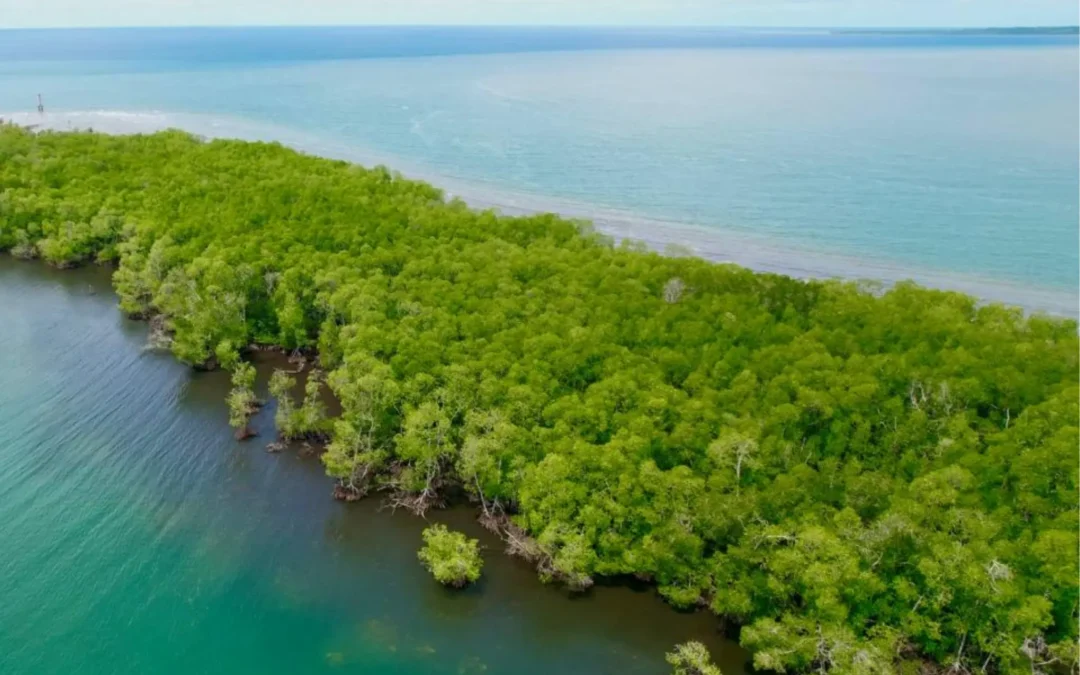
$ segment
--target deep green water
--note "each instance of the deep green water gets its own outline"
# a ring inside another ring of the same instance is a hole
[[[245,444],[232,440],[223,399],[229,383],[224,373],[194,373],[167,354],[145,350],[147,326],[120,315],[103,269],[61,271],[0,256],[0,523],[0,673],[7,675],[135,673],[450,673],[454,674],[663,673],[663,652],[687,638],[706,641],[727,675],[741,674],[746,654],[720,636],[718,620],[706,614],[677,614],[648,590],[608,585],[576,599],[540,583],[528,566],[504,556],[500,544],[477,526],[465,507],[431,516],[480,538],[485,545],[485,577],[477,588],[457,593],[440,588],[415,560],[423,520],[382,510],[374,499],[348,506],[334,501],[318,460],[291,452],[271,456],[263,450],[272,433],[272,408],[255,419],[261,437]]]

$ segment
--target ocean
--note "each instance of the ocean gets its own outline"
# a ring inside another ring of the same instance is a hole
[[[675,242],[704,257],[802,277],[844,277],[891,282],[907,278],[1037,310],[1078,314],[1078,142],[1078,35],[950,32],[740,31],[712,29],[313,28],[45,30],[0,32],[0,117],[57,128],[92,128],[120,133],[175,126],[205,135],[277,140],[317,154],[388,166],[432,182],[472,203],[509,212],[552,210],[592,220],[607,233],[644,240],[658,249]],[[46,116],[35,113],[37,93],[44,94]]]

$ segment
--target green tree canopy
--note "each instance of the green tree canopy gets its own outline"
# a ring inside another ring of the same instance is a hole
[[[673,668],[672,675],[722,675],[720,668],[713,664],[710,656],[706,648],[701,642],[689,641],[676,646],[673,652],[666,654],[666,660]]]
[[[422,534],[425,545],[418,552],[419,559],[439,583],[459,588],[479,580],[483,562],[479,552],[478,540],[468,539],[463,533],[449,531],[444,525],[436,524],[425,529]]]
[[[0,126],[0,250],[62,266],[95,261],[115,265],[114,283],[125,313],[163,318],[176,356],[194,365],[237,368],[251,344],[316,353],[326,376],[309,380],[302,403],[292,400],[292,382],[277,377],[281,433],[329,435],[324,461],[346,499],[374,487],[391,488],[421,511],[452,487],[461,490],[549,577],[584,589],[599,575],[631,575],[652,581],[672,604],[702,606],[743,626],[740,638],[761,668],[783,671],[893,671],[906,660],[968,673],[1017,675],[1076,664],[1078,548],[1078,324],[903,283],[880,292],[837,281],[805,281],[615,244],[579,223],[548,214],[514,217],[470,209],[431,186],[390,172],[307,156],[274,144],[200,140],[178,131],[122,138],[90,133],[36,133]],[[243,424],[248,395],[241,386],[229,405]],[[324,407],[325,386],[341,406]]]

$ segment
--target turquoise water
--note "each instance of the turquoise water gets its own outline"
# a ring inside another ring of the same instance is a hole
[[[316,458],[291,452],[270,455],[262,448],[272,435],[272,409],[255,418],[261,437],[245,444],[233,441],[223,400],[229,384],[224,373],[195,373],[165,353],[146,351],[146,325],[122,318],[102,270],[58,271],[0,256],[0,343],[5,347],[0,386],[0,673],[11,675],[322,673],[489,675],[653,674],[664,672],[663,653],[687,638],[706,641],[729,675],[740,674],[746,654],[720,636],[716,619],[706,614],[679,614],[664,605],[652,591],[604,586],[577,600],[540,583],[528,567],[503,555],[501,545],[480,528],[468,508],[431,516],[480,538],[485,548],[485,575],[478,587],[459,593],[440,588],[415,559],[424,520],[380,510],[376,499],[347,506],[330,498],[331,484]]]
[[[595,219],[604,230],[657,244],[675,240],[706,256],[801,276],[838,276],[917,280],[1034,308],[1076,315],[1078,264],[1078,53],[1076,36],[841,35],[803,32],[752,34],[717,31],[518,31],[491,29],[234,29],[163,31],[0,32],[0,110],[20,121],[124,131],[180,126],[205,134],[278,139],[313,152],[390,165],[441,185],[475,203],[511,210],[553,209]],[[36,93],[43,92],[50,114],[40,120],[32,110]]]

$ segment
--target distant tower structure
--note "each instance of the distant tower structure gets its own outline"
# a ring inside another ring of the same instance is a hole
[[[44,114],[44,108],[42,99],[42,95],[40,93],[37,95],[38,101],[37,109],[40,114]]]

